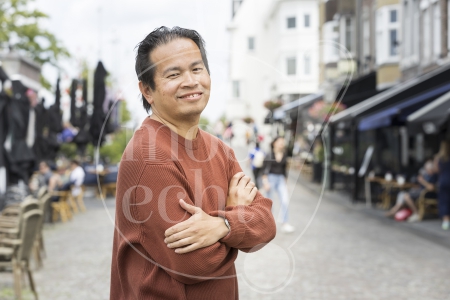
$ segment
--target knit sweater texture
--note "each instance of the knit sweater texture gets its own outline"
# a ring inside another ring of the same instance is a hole
[[[110,299],[115,300],[148,299],[196,299],[238,299],[238,287],[234,262],[239,251],[252,252],[261,248],[275,237],[276,229],[275,222],[271,211],[272,201],[258,193],[251,205],[226,206],[226,202],[230,180],[234,174],[242,171],[232,149],[215,137],[199,129],[195,140],[185,139],[160,122],[147,118],[136,132],[124,151],[120,165],[117,183],[115,225],[112,259]],[[164,244],[165,231],[176,224],[188,219],[191,215],[180,206],[179,199],[183,199],[189,204],[201,207],[203,211],[212,216],[222,216],[228,220],[231,229],[227,236],[210,246],[184,254],[178,254]]]

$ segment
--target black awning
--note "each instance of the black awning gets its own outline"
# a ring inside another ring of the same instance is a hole
[[[438,133],[440,129],[446,122],[448,118],[450,110],[450,92],[448,92],[422,108],[414,113],[408,116],[407,121],[408,129],[409,133],[414,133],[412,134],[423,132],[430,134]]]
[[[341,103],[345,105],[348,108],[373,96],[381,92],[377,90],[377,83],[376,72],[371,72],[371,73],[361,76],[351,81],[347,88],[343,85],[337,94],[336,101],[338,101],[342,98]],[[345,92],[344,96],[341,95]]]
[[[411,97],[419,94],[424,91],[450,82],[450,64],[449,64],[422,76],[412,79],[388,89],[374,96],[369,98],[362,102],[337,114],[330,119],[332,123],[351,120],[356,118],[360,118],[364,116],[397,103]]]

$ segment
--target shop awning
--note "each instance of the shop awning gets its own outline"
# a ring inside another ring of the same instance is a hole
[[[347,88],[345,86],[341,86],[336,98],[337,101],[341,100],[341,104],[343,104],[348,108],[353,106],[379,93],[380,91],[377,90],[377,83],[376,72],[372,72],[361,76],[351,81],[350,82]],[[345,91],[345,93],[342,97],[342,95]]]
[[[425,133],[430,134],[437,133],[440,127],[444,124],[448,117],[450,112],[450,92],[443,95],[427,105],[408,116],[407,120],[408,130],[411,133],[416,133],[424,131]]]
[[[315,101],[322,98],[323,97],[323,93],[317,93],[315,94],[311,94],[298,99],[283,105],[274,111],[273,118],[275,120],[280,120],[284,118],[286,113],[287,112],[294,109],[297,109],[306,105],[311,104]]]
[[[410,98],[395,105],[382,110],[367,117],[361,120],[357,128],[361,131],[370,130],[404,123],[409,115],[416,111],[437,98],[438,97],[450,91],[450,83],[445,84]]]
[[[357,117],[361,117],[387,107],[411,97],[415,96],[424,91],[449,82],[450,74],[450,64],[439,68],[422,76],[414,78],[396,85],[349,108],[333,116],[330,120],[333,123],[351,120]]]

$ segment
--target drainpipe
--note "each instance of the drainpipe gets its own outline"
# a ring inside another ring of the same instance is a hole
[[[441,53],[440,57],[445,59],[448,55],[448,4],[447,0],[440,0],[441,16]]]

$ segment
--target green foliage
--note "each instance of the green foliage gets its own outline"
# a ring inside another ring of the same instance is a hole
[[[133,131],[129,129],[121,129],[121,130],[113,134],[112,138],[112,142],[101,147],[99,153],[101,158],[108,158],[114,164],[119,162],[126,147],[126,146],[131,138],[133,133]]]
[[[48,18],[46,14],[36,9],[32,10],[28,8],[28,4],[34,0],[0,0],[0,49],[10,47],[23,54],[40,64],[49,63],[57,67],[58,59],[65,57],[70,57],[68,50],[64,48],[54,35],[40,26],[38,21]],[[51,83],[41,75],[40,80],[41,85],[47,90],[51,90]]]
[[[199,122],[199,128],[200,128],[205,131],[210,132],[211,130],[210,126],[210,122],[208,118],[201,116]]]
[[[123,125],[124,124],[131,120],[131,115],[128,109],[127,108],[127,103],[126,101],[122,101],[122,102],[120,105],[120,121]]]
[[[72,143],[63,143],[60,148],[59,153],[69,159],[74,159],[76,156],[77,147],[76,144]]]
[[[58,58],[65,57],[69,57],[70,55],[66,48],[63,47],[53,34],[44,29],[39,26],[39,21],[48,18],[46,14],[36,9],[32,10],[28,9],[28,3],[34,0],[0,0],[0,46],[5,48],[11,45],[14,49],[23,50],[31,58],[35,61],[41,64],[50,63],[56,66]]]

